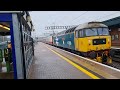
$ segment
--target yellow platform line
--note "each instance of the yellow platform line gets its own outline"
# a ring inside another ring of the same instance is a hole
[[[91,77],[91,78],[96,79],[100,79],[100,78],[86,70],[78,65],[67,58],[63,56],[55,51],[46,46],[49,50],[56,54],[69,63],[75,67],[79,70]]]

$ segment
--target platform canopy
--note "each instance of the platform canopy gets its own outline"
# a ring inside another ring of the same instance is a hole
[[[120,16],[107,20],[103,21],[103,23],[107,25],[109,27],[120,27]]]

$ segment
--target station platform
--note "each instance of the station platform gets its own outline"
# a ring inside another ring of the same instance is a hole
[[[120,51],[120,46],[113,46],[110,48],[115,49],[119,49]]]
[[[47,47],[50,46],[41,42],[38,42],[36,46],[35,47],[35,60],[34,60],[32,65],[30,69],[29,76],[28,74],[28,79],[93,79],[90,76],[83,72],[81,72],[86,70],[82,69],[82,71],[77,68],[71,64],[64,60],[64,58],[62,58],[49,48],[51,47]],[[86,73],[90,74],[89,72]]]

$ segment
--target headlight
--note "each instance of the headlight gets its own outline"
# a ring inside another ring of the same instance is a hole
[[[93,42],[96,43],[96,41]]]
[[[107,39],[109,40],[107,41],[111,41],[111,37]]]
[[[89,44],[91,41],[92,40],[88,40]]]
[[[91,45],[91,40],[88,40],[88,44]]]
[[[96,47],[96,50],[98,50],[98,47]]]

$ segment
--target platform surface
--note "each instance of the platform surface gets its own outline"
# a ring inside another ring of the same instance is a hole
[[[31,67],[29,77],[28,75],[28,79],[91,79],[91,77],[90,77],[70,64],[64,60],[56,54],[51,51],[46,47],[47,45],[43,43],[40,42],[39,41],[35,47],[35,59]]]
[[[110,48],[115,49],[120,49],[120,46],[113,46]]]

